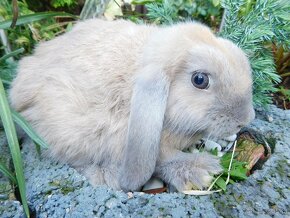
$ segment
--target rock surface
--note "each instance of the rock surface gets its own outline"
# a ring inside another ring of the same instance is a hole
[[[275,152],[265,164],[262,170],[258,170],[245,181],[233,185],[229,185],[226,193],[218,193],[207,196],[189,196],[179,193],[166,193],[154,195],[139,193],[126,193],[119,191],[114,191],[104,186],[95,188],[91,187],[84,177],[75,170],[66,165],[52,163],[48,160],[39,158],[34,148],[29,141],[25,142],[22,150],[25,167],[25,173],[27,184],[27,195],[31,209],[33,210],[37,217],[74,217],[72,218],[84,217],[177,217],[290,217],[290,163],[289,159],[290,155],[290,111],[284,111],[271,106],[268,113],[261,112],[251,126],[264,134],[273,134],[278,140],[275,150]],[[0,204],[0,217],[9,217],[9,213],[2,211],[3,205],[10,204],[2,200]],[[266,116],[270,116],[274,119],[269,123]]]

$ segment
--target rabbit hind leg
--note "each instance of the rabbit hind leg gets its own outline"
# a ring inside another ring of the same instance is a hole
[[[117,171],[115,167],[105,167],[95,166],[96,165],[83,169],[82,172],[85,176],[94,187],[101,185],[107,185],[112,188],[118,190],[120,190],[119,181],[118,183],[117,175],[118,175]]]
[[[94,165],[83,169],[79,169],[79,170],[89,181],[91,185],[96,186],[101,185],[105,185],[106,183],[104,179],[104,175],[101,167],[97,166]]]

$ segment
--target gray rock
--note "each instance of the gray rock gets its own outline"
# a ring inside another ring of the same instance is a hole
[[[261,191],[265,193],[269,198],[270,201],[274,202],[278,199],[280,198],[280,194],[276,191],[275,190],[272,185],[268,182],[267,182],[263,184],[261,188]]]
[[[75,170],[67,165],[54,163],[44,158],[40,159],[30,141],[25,141],[22,150],[25,167],[25,175],[27,183],[27,195],[31,209],[35,211],[36,217],[71,217],[75,218],[82,217],[174,217],[286,217],[290,215],[290,195],[289,191],[290,183],[290,168],[288,159],[290,156],[290,122],[289,113],[275,107],[271,106],[268,113],[274,118],[271,124],[261,110],[257,116],[258,118],[252,123],[251,127],[265,134],[272,134],[279,138],[275,152],[263,167],[263,169],[257,171],[251,176],[247,180],[228,186],[226,192],[218,193],[208,196],[189,196],[179,193],[166,193],[154,195],[145,194],[136,192],[132,194],[128,194],[120,191],[116,191],[104,186],[94,188],[88,183],[86,179]]]
[[[3,218],[25,218],[24,212],[22,207],[19,201],[7,200],[5,201],[0,201],[0,217]]]

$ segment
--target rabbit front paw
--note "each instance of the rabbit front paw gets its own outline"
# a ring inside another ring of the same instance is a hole
[[[220,165],[219,160],[217,157],[204,153],[190,154],[181,152],[183,153],[168,161],[157,166],[156,170],[156,174],[162,179],[166,182],[174,186],[178,191],[182,191],[187,190],[194,188],[202,189],[209,186],[214,174],[218,174],[222,171],[222,167]]]

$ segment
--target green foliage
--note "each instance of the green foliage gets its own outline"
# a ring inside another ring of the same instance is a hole
[[[24,50],[25,49],[21,48],[19,49],[7,54],[0,58],[0,63],[5,61],[5,60],[9,58],[17,55],[23,52]],[[0,23],[0,30],[1,28],[1,21]]]
[[[34,40],[30,30],[29,31],[29,27],[16,27],[18,28],[10,29],[7,31],[8,39],[10,42],[13,50],[19,48],[24,47],[27,52],[31,52],[32,48],[35,43],[35,40]],[[2,0],[4,1],[0,1],[0,21],[3,22],[3,20],[11,19],[12,17],[12,9],[10,1],[6,0]],[[19,1],[18,0],[18,4],[20,15],[30,14],[34,13],[33,12],[29,10],[25,2]],[[33,28],[32,25],[31,28]]]
[[[278,90],[282,95],[284,101],[290,101],[290,90],[286,89],[282,86],[279,86]]]
[[[12,181],[12,183],[16,185],[17,183],[16,177],[15,176],[12,171],[8,169],[5,164],[0,162],[0,172]]]
[[[14,51],[4,55],[1,57],[0,58],[0,78],[5,85],[8,86],[9,86],[15,75],[16,69],[17,64],[13,61],[7,61],[12,57],[14,57],[24,52],[24,50],[25,49],[21,48]]]
[[[182,17],[189,17],[192,19],[199,20],[207,23],[210,24],[211,15],[216,17],[221,15],[221,10],[220,5],[218,0],[179,0],[177,1],[172,1],[174,2],[174,6],[178,9],[179,13]]]
[[[148,11],[147,17],[155,23],[168,24],[183,20],[188,20],[192,19],[199,20],[208,24],[211,24],[211,26],[215,26],[220,21],[221,13],[221,9],[219,0],[179,0],[175,1],[171,0],[164,0],[162,1],[158,1],[150,2],[146,4]]]
[[[233,41],[246,52],[251,62],[254,79],[254,101],[257,106],[264,106],[272,102],[269,93],[277,91],[274,85],[280,82],[280,78],[276,71],[272,53],[269,48],[272,42],[280,44],[289,49],[290,41],[290,15],[289,17],[290,5],[284,0],[266,0],[248,1],[246,2],[238,0],[223,0],[222,5],[225,9],[225,22],[222,31],[220,35]]]
[[[224,170],[224,171],[221,176],[218,177],[214,185],[218,190],[220,188],[225,191],[226,189],[227,184],[226,181],[229,173],[230,177],[230,183],[232,183],[243,180],[247,179],[247,173],[249,169],[247,169],[247,163],[238,161],[238,160],[235,159],[235,156],[233,160],[232,159],[231,167],[230,171],[228,172],[229,167],[230,165],[232,153],[227,153],[221,157],[221,164]]]
[[[68,6],[72,6],[78,3],[77,2],[76,0],[52,0],[52,3],[51,1],[52,6],[56,8],[61,7]]]
[[[59,12],[37,12],[39,13],[25,15],[21,16],[17,19],[17,21],[16,25],[20,25],[33,22],[38,21],[45,19],[46,19],[57,16],[62,16],[62,17],[66,16],[70,17],[73,16],[67,13]],[[0,29],[7,29],[10,27],[12,20],[13,19],[7,19],[4,21],[0,22]]]
[[[155,23],[164,24],[170,24],[175,22],[178,21],[179,17],[178,16],[178,12],[176,8],[174,8],[172,2],[168,1],[169,0],[164,0],[164,2],[160,3],[150,3],[146,5],[148,12],[146,15],[147,17]]]
[[[0,62],[0,77],[2,81],[4,84],[9,86],[11,82],[15,75],[16,69],[17,64],[15,62],[7,61],[4,61]]]
[[[162,0],[133,0],[131,3],[131,4],[136,5],[144,5],[150,3],[162,3]]]
[[[71,22],[56,22],[54,16],[61,17],[65,17],[74,18],[76,17],[71,15],[71,14],[59,12],[39,12],[35,13],[28,8],[26,1],[18,1],[18,5],[20,14],[17,21],[17,26],[14,28],[9,28],[11,23],[12,15],[12,8],[9,0],[0,0],[0,21],[1,29],[7,29],[8,39],[10,43],[13,50],[23,47],[25,49],[25,53],[31,53],[35,45],[40,41],[49,40],[53,38],[57,35],[66,31],[65,26]],[[26,24],[24,26],[21,24]]]

